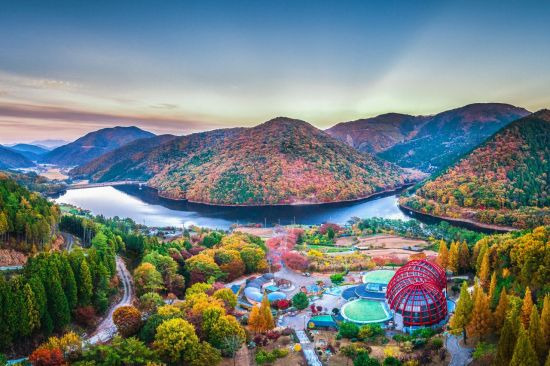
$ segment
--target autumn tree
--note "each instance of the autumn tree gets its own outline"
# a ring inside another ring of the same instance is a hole
[[[460,244],[459,253],[459,268],[460,272],[465,272],[469,269],[470,265],[470,254],[468,246],[465,240]]]
[[[213,297],[222,300],[228,309],[233,309],[236,307],[237,303],[237,297],[230,288],[223,288],[214,292]]]
[[[494,302],[495,300],[495,296],[497,281],[497,276],[496,271],[493,271],[490,282],[488,296],[490,306],[493,307]]]
[[[138,309],[133,306],[121,306],[114,311],[113,316],[113,321],[116,326],[119,333],[124,337],[128,337],[136,333],[139,329],[141,325],[141,314]]]
[[[274,328],[275,325],[274,322],[269,301],[266,294],[264,294],[260,307],[254,306],[249,319],[249,324],[252,330],[256,332],[265,332],[269,330]],[[257,308],[256,312],[254,308]]]
[[[29,357],[30,363],[34,366],[63,366],[67,364],[63,357],[62,353],[60,349],[52,349],[52,350],[41,348],[37,348]]]
[[[520,326],[518,337],[514,350],[512,358],[509,365],[512,366],[538,366],[539,364],[535,351],[529,340],[528,335],[523,326]]]
[[[495,329],[500,332],[504,324],[504,322],[508,308],[509,300],[505,288],[502,288],[500,295],[498,304],[493,315],[494,325]]]
[[[543,336],[545,347],[545,352],[550,352],[550,295],[546,295],[544,298],[540,321],[541,325],[541,331]]]
[[[482,339],[486,335],[491,331],[492,322],[491,321],[492,315],[489,306],[487,295],[486,295],[481,288],[478,293],[474,298],[474,305],[472,309],[471,319],[466,328],[469,337]]]
[[[449,250],[448,269],[455,274],[458,273],[459,267],[459,249],[458,242],[452,242],[452,243]]]
[[[441,240],[439,242],[439,249],[438,253],[437,262],[442,268],[447,269],[448,264],[449,256],[447,245],[445,241]]]
[[[489,251],[487,250],[483,255],[479,271],[478,272],[478,277],[482,285],[486,288],[488,287],[486,287],[489,283],[490,270]]]
[[[506,318],[504,322],[503,328],[501,329],[499,341],[497,347],[496,357],[495,365],[508,365],[513,356],[514,350],[515,345],[517,341],[517,335],[516,326],[519,325],[519,322],[512,319]]]
[[[149,292],[156,292],[160,291],[163,287],[163,281],[161,275],[152,263],[141,263],[134,271],[134,283],[136,287],[136,292],[140,295]]]
[[[529,325],[530,318],[533,306],[534,306],[531,291],[528,286],[526,289],[524,298],[521,310],[521,322],[525,329],[527,329]]]
[[[454,333],[462,333],[466,341],[466,327],[469,323],[471,318],[472,313],[473,303],[472,299],[468,290],[468,285],[465,280],[462,284],[459,298],[456,305],[455,311],[453,315],[450,320],[450,324],[452,329]]]
[[[531,313],[528,331],[528,337],[530,342],[533,347],[538,358],[541,363],[543,362],[546,355],[545,349],[544,338],[542,332],[539,314],[537,308],[534,306]]]

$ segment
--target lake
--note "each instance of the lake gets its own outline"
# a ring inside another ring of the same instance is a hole
[[[344,224],[353,217],[367,218],[374,217],[408,220],[409,218],[398,206],[398,194],[391,194],[362,201],[316,205],[267,206],[259,207],[236,207],[216,206],[169,200],[158,197],[155,190],[135,185],[123,185],[125,186],[88,188],[69,190],[54,199],[58,203],[71,204],[90,211],[94,214],[99,214],[109,217],[118,216],[122,218],[127,217],[138,223],[150,226],[174,226],[179,227],[193,225],[212,228],[227,229],[233,224],[265,223],[269,226],[277,224],[289,224],[293,223],[310,225],[328,222]]]

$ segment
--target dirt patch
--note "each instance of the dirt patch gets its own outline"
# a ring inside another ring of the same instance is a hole
[[[68,178],[68,176],[59,168],[48,168],[47,170],[39,173],[40,175],[45,177],[50,180],[64,180]]]
[[[406,238],[400,236],[390,235],[373,235],[375,236],[363,237],[358,238],[359,242],[357,245],[358,248],[373,249],[402,249],[405,247],[418,247],[423,248],[429,245],[429,243],[423,240]]]
[[[234,232],[240,232],[248,234],[257,236],[265,239],[266,238],[271,238],[277,235],[274,229],[272,228],[266,228],[244,227],[239,227],[234,229]]]
[[[0,249],[0,266],[17,266],[24,265],[27,261],[27,257],[24,253],[11,249]]]
[[[360,252],[373,258],[382,257],[392,257],[405,260],[408,260],[411,255],[419,254],[420,252],[401,249],[376,249],[372,250],[364,250]],[[437,256],[437,252],[430,250],[424,250],[420,253],[424,253],[428,257],[432,257]]]
[[[345,236],[347,237],[340,237],[336,239],[335,246],[344,247],[349,247],[353,245],[356,241],[357,240],[355,237],[349,236]]]

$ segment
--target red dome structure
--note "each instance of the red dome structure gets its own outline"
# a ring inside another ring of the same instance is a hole
[[[443,291],[446,287],[446,276],[444,270],[436,264],[423,260],[414,260],[401,267],[392,278],[387,287],[386,296],[389,307],[402,317],[402,324],[405,326],[420,326],[437,324],[447,316],[447,304],[445,295]]]

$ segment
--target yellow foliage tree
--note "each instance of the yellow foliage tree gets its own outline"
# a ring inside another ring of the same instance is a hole
[[[449,256],[446,242],[440,239],[439,244],[439,250],[437,259],[437,263],[442,267],[447,270],[448,262],[448,256]]]
[[[487,286],[488,284],[490,272],[489,252],[485,250],[481,263],[481,265],[478,272],[478,277],[480,281],[483,286]]]
[[[521,313],[521,321],[525,329],[528,329],[531,314],[533,306],[533,303],[531,291],[529,287],[527,287],[526,290],[522,306]]]
[[[504,324],[504,320],[505,320],[509,302],[505,287],[500,293],[499,302],[495,311],[493,315],[495,329],[500,332]]]
[[[489,295],[488,293],[489,299],[489,304],[492,304],[494,300],[497,282],[497,276],[496,271],[493,271],[491,278],[489,289]]]
[[[251,329],[256,332],[265,332],[274,328],[275,325],[274,322],[269,301],[266,294],[264,294],[260,307],[254,306],[251,312],[249,319],[249,324]]]
[[[540,322],[541,324],[541,331],[543,336],[545,347],[545,352],[549,354],[550,348],[550,295],[546,295],[544,299]],[[550,354],[549,357],[550,360]]]
[[[474,304],[470,321],[466,329],[469,337],[482,339],[486,335],[491,331],[492,325],[492,315],[490,310],[487,296],[482,289],[479,289],[477,294],[475,295]]]
[[[449,252],[448,269],[454,273],[458,273],[459,267],[459,246],[458,242],[452,242]]]

